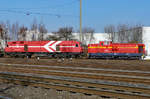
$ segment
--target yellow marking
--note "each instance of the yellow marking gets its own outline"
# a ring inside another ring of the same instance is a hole
[[[90,48],[108,48],[106,47],[87,47]],[[112,48],[112,47],[111,46],[111,48]]]
[[[90,48],[114,48],[112,47],[87,47]],[[137,47],[113,47],[116,48],[139,48]]]
[[[116,47],[119,48],[139,48],[137,47]]]

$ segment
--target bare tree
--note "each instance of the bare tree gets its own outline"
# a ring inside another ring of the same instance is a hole
[[[38,20],[34,19],[32,24],[31,25],[31,30],[37,30],[38,28],[37,21]]]
[[[38,27],[40,35],[39,33],[39,40],[44,40],[44,34],[48,32],[48,31],[45,26],[44,24],[39,24],[39,27]]]
[[[32,24],[31,25],[31,31],[33,32],[32,37],[32,41],[36,41],[36,37],[38,32],[38,27],[36,19],[34,19]]]
[[[0,25],[0,50],[4,50],[2,49],[4,48],[6,44],[9,39],[8,32],[8,28],[6,24],[6,23],[1,22]]]
[[[6,39],[6,43],[9,39],[10,41],[11,29],[11,25],[9,20],[7,20],[6,23],[6,32],[7,30]]]
[[[62,28],[58,28],[60,29],[56,32],[53,32],[53,33],[55,36],[56,37],[60,40],[71,40],[73,36],[72,34],[73,30],[73,28],[71,27],[64,27]]]
[[[4,34],[5,36],[4,32],[5,34],[5,30],[2,24],[0,24],[0,38],[3,39],[4,39]]]
[[[118,29],[119,39],[118,41],[124,43],[130,43],[128,42],[133,43],[142,43],[142,25],[135,25],[131,26],[127,25],[123,24],[125,25],[120,25],[120,29]]]
[[[82,34],[83,38],[82,36],[83,40],[82,39],[83,42],[82,43],[86,45],[88,42],[88,44],[92,42],[94,40],[94,36],[93,35],[95,31],[95,30],[89,27],[84,27],[82,30],[83,36]]]
[[[129,41],[132,43],[142,43],[142,25],[140,24],[138,25],[137,25],[131,28],[130,31],[131,31],[133,36],[131,40]]]
[[[19,41],[26,41],[26,35],[28,28],[24,26],[20,27],[18,34],[19,32]]]
[[[104,26],[104,31],[105,33],[109,33],[109,38],[107,39],[111,39],[113,43],[114,41],[115,43],[116,35],[116,30],[114,25],[109,25],[105,27]]]
[[[11,30],[12,36],[11,40],[18,40],[19,27],[19,25],[17,21],[15,24],[14,22],[11,26]]]
[[[119,24],[117,27],[118,41],[121,43],[128,43],[129,41],[129,34],[128,36],[129,32],[128,34],[126,30],[130,29],[129,28],[129,26],[125,24]]]
[[[6,41],[6,43],[9,39],[8,32],[9,32],[7,24],[6,24],[2,22],[0,25],[0,37],[1,39]]]
[[[1,38],[0,45],[0,51],[4,50],[3,49],[2,45],[2,41],[4,37],[4,29],[2,25],[0,23],[0,40]]]
[[[46,37],[46,40],[54,41],[52,40],[56,41],[61,40],[55,35],[50,35]]]
[[[128,42],[133,43],[141,43],[142,41],[142,25],[134,25],[130,26],[129,24],[120,24],[116,26],[114,25],[110,25],[105,27],[104,30],[106,33],[110,33],[112,41],[114,42],[125,43],[130,43]]]

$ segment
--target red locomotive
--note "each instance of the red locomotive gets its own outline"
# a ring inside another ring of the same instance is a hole
[[[129,59],[130,58],[135,58],[133,59],[138,58],[138,59],[141,58],[145,53],[145,46],[144,44],[140,44],[126,43],[118,43],[106,42],[102,41],[98,44],[89,44],[88,47],[88,57],[91,58],[125,58]]]
[[[83,50],[81,46],[80,42],[74,41],[12,41],[7,43],[7,47],[5,49],[5,53],[10,56],[16,56],[14,57],[20,56],[24,56],[22,57],[26,56],[31,57],[33,55],[37,56],[37,57],[41,56],[58,57],[79,57],[83,51]]]

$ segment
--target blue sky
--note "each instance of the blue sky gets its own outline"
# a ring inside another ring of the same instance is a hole
[[[37,21],[40,22],[42,21],[46,26],[48,28],[49,32],[54,31],[61,27],[68,26],[72,26],[76,30],[80,29],[79,28],[79,0],[1,0],[0,9],[0,21],[5,21],[9,20],[11,23],[16,22],[16,21],[29,27],[35,17]],[[112,24],[124,24],[122,23],[131,24],[142,24],[146,26],[150,26],[150,11],[149,13],[150,8],[149,3],[150,5],[150,0],[82,0],[83,2],[83,27],[89,27],[93,28],[98,32],[103,32],[103,28],[107,25]]]

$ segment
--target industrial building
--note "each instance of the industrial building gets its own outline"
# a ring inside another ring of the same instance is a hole
[[[146,59],[150,59],[150,27],[142,27],[142,41],[144,45],[145,43],[146,55],[147,55]]]

